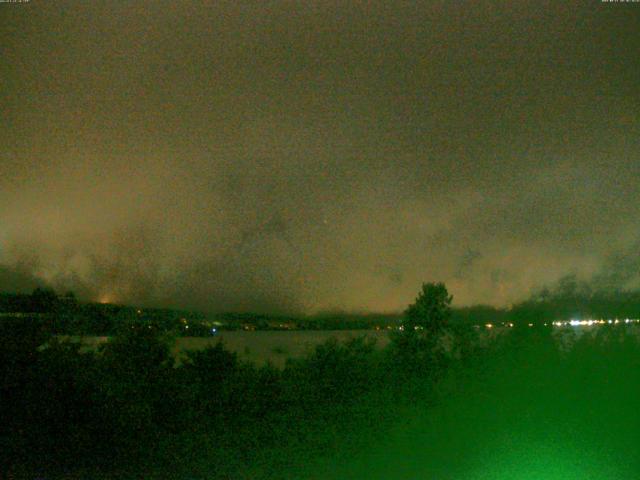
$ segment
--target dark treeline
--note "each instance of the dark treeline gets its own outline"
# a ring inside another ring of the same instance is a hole
[[[114,335],[122,324],[139,323],[149,325],[162,330],[190,336],[210,336],[213,328],[220,330],[236,330],[240,329],[257,330],[329,330],[391,328],[399,326],[402,320],[402,314],[377,314],[323,313],[308,316],[294,315],[228,312],[208,315],[198,312],[180,310],[153,308],[140,308],[131,306],[85,302],[79,302],[71,291],[61,296],[51,289],[39,288],[28,294],[0,293],[0,318],[10,316],[20,317],[25,315],[50,317],[52,321],[52,327],[57,334],[76,335]]]
[[[80,353],[78,344],[53,340],[48,318],[7,318],[0,325],[0,460],[9,478],[72,479],[76,478],[275,479],[323,478],[319,470],[324,462],[347,462],[400,422],[412,423],[410,412],[417,404],[422,409],[462,398],[473,412],[473,396],[487,397],[486,385],[493,385],[495,401],[503,403],[513,394],[518,408],[558,410],[558,392],[566,392],[567,407],[582,398],[571,381],[584,379],[585,364],[597,369],[603,354],[609,355],[607,365],[637,363],[637,344],[626,337],[626,326],[602,326],[596,335],[584,335],[570,355],[557,348],[550,328],[510,329],[490,342],[479,341],[475,329],[451,325],[451,299],[443,285],[427,285],[404,314],[403,330],[390,332],[391,342],[383,350],[362,337],[346,343],[327,341],[303,358],[289,359],[283,369],[243,362],[220,343],[201,351],[190,352],[178,366],[172,358],[166,333],[136,322],[122,325],[112,339],[94,353]],[[540,393],[522,396],[523,388],[550,384],[541,403]]]
[[[303,316],[249,313],[223,313],[212,315],[180,310],[134,307],[121,305],[79,302],[71,292],[59,296],[53,290],[37,288],[32,294],[0,294],[0,321],[10,315],[19,316],[26,314],[48,318],[52,331],[57,334],[68,335],[114,335],[122,325],[135,323],[184,336],[209,336],[221,330],[323,330],[394,329],[400,326],[403,320],[403,314],[362,314],[337,312]],[[621,290],[610,287],[604,288],[592,282],[583,282],[571,275],[563,278],[550,288],[541,289],[526,300],[505,308],[481,305],[451,308],[451,323],[460,325],[548,323],[559,320],[564,321],[574,318],[640,318],[640,290]]]
[[[206,335],[211,333],[211,325],[204,321],[204,316],[197,312],[157,308],[142,308],[124,305],[83,302],[79,302],[72,291],[61,295],[49,288],[37,288],[30,294],[0,293],[0,322],[5,322],[12,318],[37,318],[55,335],[91,335],[106,336],[115,335],[123,325],[145,325],[161,331],[197,335]],[[190,322],[191,332],[184,328],[186,321]]]
[[[427,399],[435,382],[461,357],[423,349],[419,342],[409,339],[382,350],[363,338],[344,343],[330,341],[320,345],[308,356],[289,360],[283,369],[242,362],[221,343],[205,350],[192,352],[176,367],[167,342],[157,330],[126,327],[96,353],[80,353],[76,344],[53,341],[40,320],[14,319],[3,324],[0,334],[0,368],[2,404],[0,419],[0,460],[15,478],[199,478],[287,478],[274,472],[299,472],[290,478],[296,478],[313,457],[346,455],[393,420],[399,409],[419,395]],[[37,348],[48,340],[48,348]]]
[[[304,470],[317,458],[327,455],[334,459],[354,452],[393,420],[404,404],[410,404],[418,395],[425,399],[434,395],[434,386],[444,378],[446,371],[469,361],[473,354],[471,337],[447,329],[448,304],[442,303],[431,317],[417,316],[411,323],[425,327],[421,331],[412,328],[395,334],[389,346],[383,350],[364,337],[343,343],[332,340],[320,345],[306,357],[288,360],[283,369],[243,362],[220,343],[204,350],[191,352],[178,366],[169,351],[170,342],[164,332],[135,322],[122,325],[115,336],[95,353],[81,353],[77,344],[54,340],[47,317],[7,318],[0,324],[0,393],[2,400],[0,415],[0,463],[8,468],[11,478],[288,478],[305,478]],[[450,339],[448,349],[439,348],[437,339],[446,336]],[[442,323],[429,323],[432,318],[442,318]]]
[[[225,313],[213,315],[213,317],[221,322],[225,329],[238,329],[249,328],[259,330],[277,329],[282,330],[292,329],[307,330],[362,330],[379,328],[396,327],[402,323],[402,314],[349,313],[339,312],[323,312],[313,315],[288,315],[245,313]]]
[[[563,277],[552,289],[546,288],[539,291],[528,300],[515,305],[508,312],[508,318],[525,321],[532,320],[544,321],[565,320],[573,318],[640,318],[640,290],[625,290],[610,288],[602,288],[591,282],[580,282],[574,275]]]
[[[468,324],[478,324],[508,322],[516,324],[529,323],[549,323],[555,321],[564,321],[572,319],[589,319],[640,318],[640,290],[625,290],[613,288],[603,288],[593,282],[579,281],[573,274],[562,278],[552,288],[544,288],[535,293],[528,299],[503,309],[489,306],[476,306],[453,309],[453,321]]]
[[[403,314],[382,314],[324,313],[308,316],[274,315],[250,313],[224,313],[207,316],[202,313],[168,309],[134,307],[121,305],[79,302],[71,291],[61,296],[50,289],[37,288],[32,294],[0,294],[0,322],[7,318],[28,316],[48,319],[49,327],[53,333],[60,335],[93,335],[110,336],[115,334],[123,324],[140,324],[162,331],[188,336],[210,336],[220,330],[293,330],[394,329],[400,326],[403,320]],[[623,290],[611,288],[600,288],[592,282],[581,282],[571,275],[563,278],[552,287],[539,290],[528,299],[506,308],[478,305],[451,309],[451,323],[460,325],[548,323],[559,320],[591,318],[640,318],[640,290]]]

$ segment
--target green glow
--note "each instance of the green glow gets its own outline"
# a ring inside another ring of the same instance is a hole
[[[357,458],[348,459],[343,465],[332,465],[322,477],[337,480],[359,478],[375,480],[624,480],[635,478],[640,470],[640,445],[637,440],[640,429],[640,358],[637,344],[628,338],[621,343],[614,329],[605,331],[610,337],[596,341],[597,333],[585,334],[570,351],[561,354],[546,337],[527,336],[506,350],[496,350],[474,371],[452,376],[438,391],[440,401],[421,403],[417,397],[411,407],[397,412],[398,423],[391,433]]]
[[[601,464],[602,459],[598,458],[597,451],[589,451],[577,452],[565,446],[559,445],[550,446],[533,445],[526,448],[507,448],[493,452],[486,456],[482,466],[468,477],[471,480],[508,480],[573,480],[617,478],[609,476]]]

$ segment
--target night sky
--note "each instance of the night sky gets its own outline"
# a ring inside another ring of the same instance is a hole
[[[27,291],[39,284],[76,292],[83,299],[207,310],[311,313],[323,310],[399,311],[413,300],[423,281],[445,281],[457,305],[479,303],[506,306],[571,272],[587,280],[620,267],[627,273],[615,276],[621,289],[638,286],[640,242],[640,4],[554,1],[517,2],[385,1],[73,2],[32,0],[26,4],[0,3],[0,290]]]

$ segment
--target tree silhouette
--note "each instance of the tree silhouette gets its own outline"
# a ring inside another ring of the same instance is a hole
[[[43,313],[52,313],[56,311],[58,306],[58,297],[52,288],[42,288],[38,287],[31,293],[31,308],[32,312]]]
[[[413,331],[417,329],[423,329],[428,335],[436,335],[442,333],[446,327],[451,316],[451,305],[452,297],[448,292],[444,283],[425,283],[414,303],[407,308],[404,313],[405,318],[403,323],[405,331]]]
[[[447,362],[442,340],[447,330],[448,322],[451,316],[451,303],[452,299],[443,283],[425,283],[414,303],[407,308],[404,313],[404,318],[401,331],[393,332],[391,336],[392,342],[390,352],[400,371],[410,375],[438,375],[443,372]]]

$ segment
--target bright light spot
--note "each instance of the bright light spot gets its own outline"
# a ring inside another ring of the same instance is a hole
[[[609,324],[609,325],[622,323],[622,320],[626,324],[631,324],[640,322],[640,319],[633,319],[627,318],[623,320],[618,319],[593,319],[581,320],[573,319],[567,322],[557,321],[552,323],[552,325],[557,326],[569,325],[574,326],[591,326],[604,325]]]
[[[489,329],[493,327],[494,326],[490,323],[488,323],[485,325],[487,329],[488,327]]]

